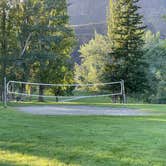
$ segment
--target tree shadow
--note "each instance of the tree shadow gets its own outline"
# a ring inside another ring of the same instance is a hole
[[[124,155],[125,151],[125,147],[118,148],[112,147],[111,151],[107,150],[104,150],[104,149],[97,152],[93,152],[93,149],[84,146],[83,144],[81,148],[80,145],[76,145],[72,146],[66,145],[62,148],[60,148],[56,151],[54,147],[49,147],[49,151],[47,153],[45,152],[46,148],[46,146],[41,147],[43,146],[36,144],[32,144],[28,145],[27,143],[17,143],[15,142],[13,147],[13,143],[5,142],[3,143],[9,145],[1,148],[0,146],[0,149],[9,151],[11,154],[14,153],[19,153],[23,155],[29,155],[40,159],[44,158],[49,161],[53,161],[54,160],[58,161],[59,166],[62,162],[62,165],[71,165],[75,166],[82,165],[93,165],[97,166],[114,165],[132,166],[139,165],[145,166],[148,165],[148,160],[142,158],[136,158],[131,155],[132,156],[126,156]],[[6,161],[4,166],[19,166],[22,164],[17,164],[8,162]],[[29,149],[26,147],[36,147],[36,150],[29,148]],[[40,151],[37,151],[38,148],[40,148]],[[155,164],[161,164],[156,162]],[[122,154],[121,156],[119,155]]]
[[[18,166],[18,165],[8,161],[5,161],[1,162],[0,160],[0,166]]]

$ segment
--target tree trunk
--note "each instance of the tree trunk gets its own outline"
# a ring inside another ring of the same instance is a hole
[[[0,84],[0,101],[3,101],[3,88]]]
[[[27,85],[23,84],[21,86],[21,93],[26,93],[26,86]]]
[[[40,95],[38,99],[39,102],[44,102],[44,99],[42,95],[44,94],[44,88],[41,84],[39,87],[39,95]]]

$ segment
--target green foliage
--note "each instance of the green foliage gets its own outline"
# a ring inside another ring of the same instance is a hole
[[[154,34],[150,31],[147,31],[145,36],[146,46],[145,44],[146,55],[145,53],[146,62],[149,64],[148,77],[149,82],[151,89],[149,96],[150,96],[150,100],[153,102],[162,103],[166,103],[166,40],[164,39],[160,39],[160,33]]]
[[[109,44],[108,45],[108,40],[106,36],[103,36],[99,34],[95,33],[95,37],[88,42],[90,43],[85,44],[80,48],[81,58],[81,65],[76,64],[75,68],[75,72],[76,82],[81,83],[99,83],[100,81],[100,77],[102,76],[105,65],[108,59],[108,54],[111,50],[111,48]]]
[[[104,78],[107,82],[110,81],[118,81],[121,79],[125,80],[125,84],[126,90],[128,94],[135,94],[135,93],[139,94],[144,93],[147,86],[147,81],[145,72],[146,68],[146,64],[143,60],[143,44],[144,46],[143,36],[145,27],[143,26],[142,17],[139,13],[139,9],[138,2],[140,0],[120,0],[118,1],[110,0],[110,12],[108,16],[108,36],[111,40],[113,42],[112,51],[109,55],[110,55],[110,59],[107,64],[105,68]]]
[[[13,15],[15,11],[14,6],[13,7],[11,1],[7,0],[3,0],[1,1],[0,2],[0,96],[2,95],[3,85],[3,80],[4,76],[11,73],[12,69],[11,64],[13,58],[14,60],[14,56],[17,51],[17,43],[16,36],[17,26],[15,23],[15,19],[13,16]]]
[[[70,55],[72,51],[75,41],[73,29],[69,28],[69,18],[67,14],[67,4],[66,0],[60,0],[62,1],[54,0],[26,0],[22,2],[16,1],[10,1],[14,3],[11,3],[5,0],[0,3],[1,15],[0,13],[1,20],[0,33],[0,41],[4,47],[0,48],[0,55],[3,60],[0,68],[3,74],[2,79],[6,74],[8,77],[8,79],[12,79],[25,81],[29,81],[51,83],[73,83],[73,74],[72,67],[73,63],[71,59]],[[10,57],[10,63],[8,57],[12,56],[12,60]],[[55,90],[52,90],[54,94],[55,94]],[[58,91],[63,91],[59,89]]]
[[[61,83],[63,84],[68,83],[72,83],[73,81],[72,63],[70,55],[71,54],[74,42],[74,34],[72,29],[68,27],[67,5],[65,0],[61,1],[38,1],[38,11],[35,15],[35,19],[38,23],[32,27],[32,39],[31,48],[29,54],[34,61],[32,69],[36,69],[31,71],[33,80],[40,82],[55,83]],[[54,95],[59,95],[63,89],[53,89]]]

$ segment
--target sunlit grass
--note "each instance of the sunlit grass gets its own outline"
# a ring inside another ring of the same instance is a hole
[[[0,150],[0,165],[4,164],[9,165],[9,164],[14,165],[22,165],[39,166],[56,166],[54,165],[61,166],[66,166],[68,165],[64,163],[54,159],[50,159],[42,157],[34,156],[35,155],[30,155],[22,153],[6,151],[4,150]],[[67,166],[77,166],[74,164],[70,164]]]

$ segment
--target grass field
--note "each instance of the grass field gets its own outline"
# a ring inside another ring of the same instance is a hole
[[[136,105],[132,104],[130,105],[125,105],[125,107],[140,108],[140,109],[163,113],[163,115],[158,115],[150,117],[122,117],[86,116],[35,116],[21,113],[14,111],[10,106],[6,111],[0,106],[0,166],[64,166],[68,165],[75,166],[134,166],[162,166],[166,165],[166,110],[166,105]],[[124,105],[100,103],[94,104],[101,106],[123,107]],[[33,103],[23,103],[22,105],[29,105]],[[72,103],[75,104],[86,104],[82,102],[83,103]]]

